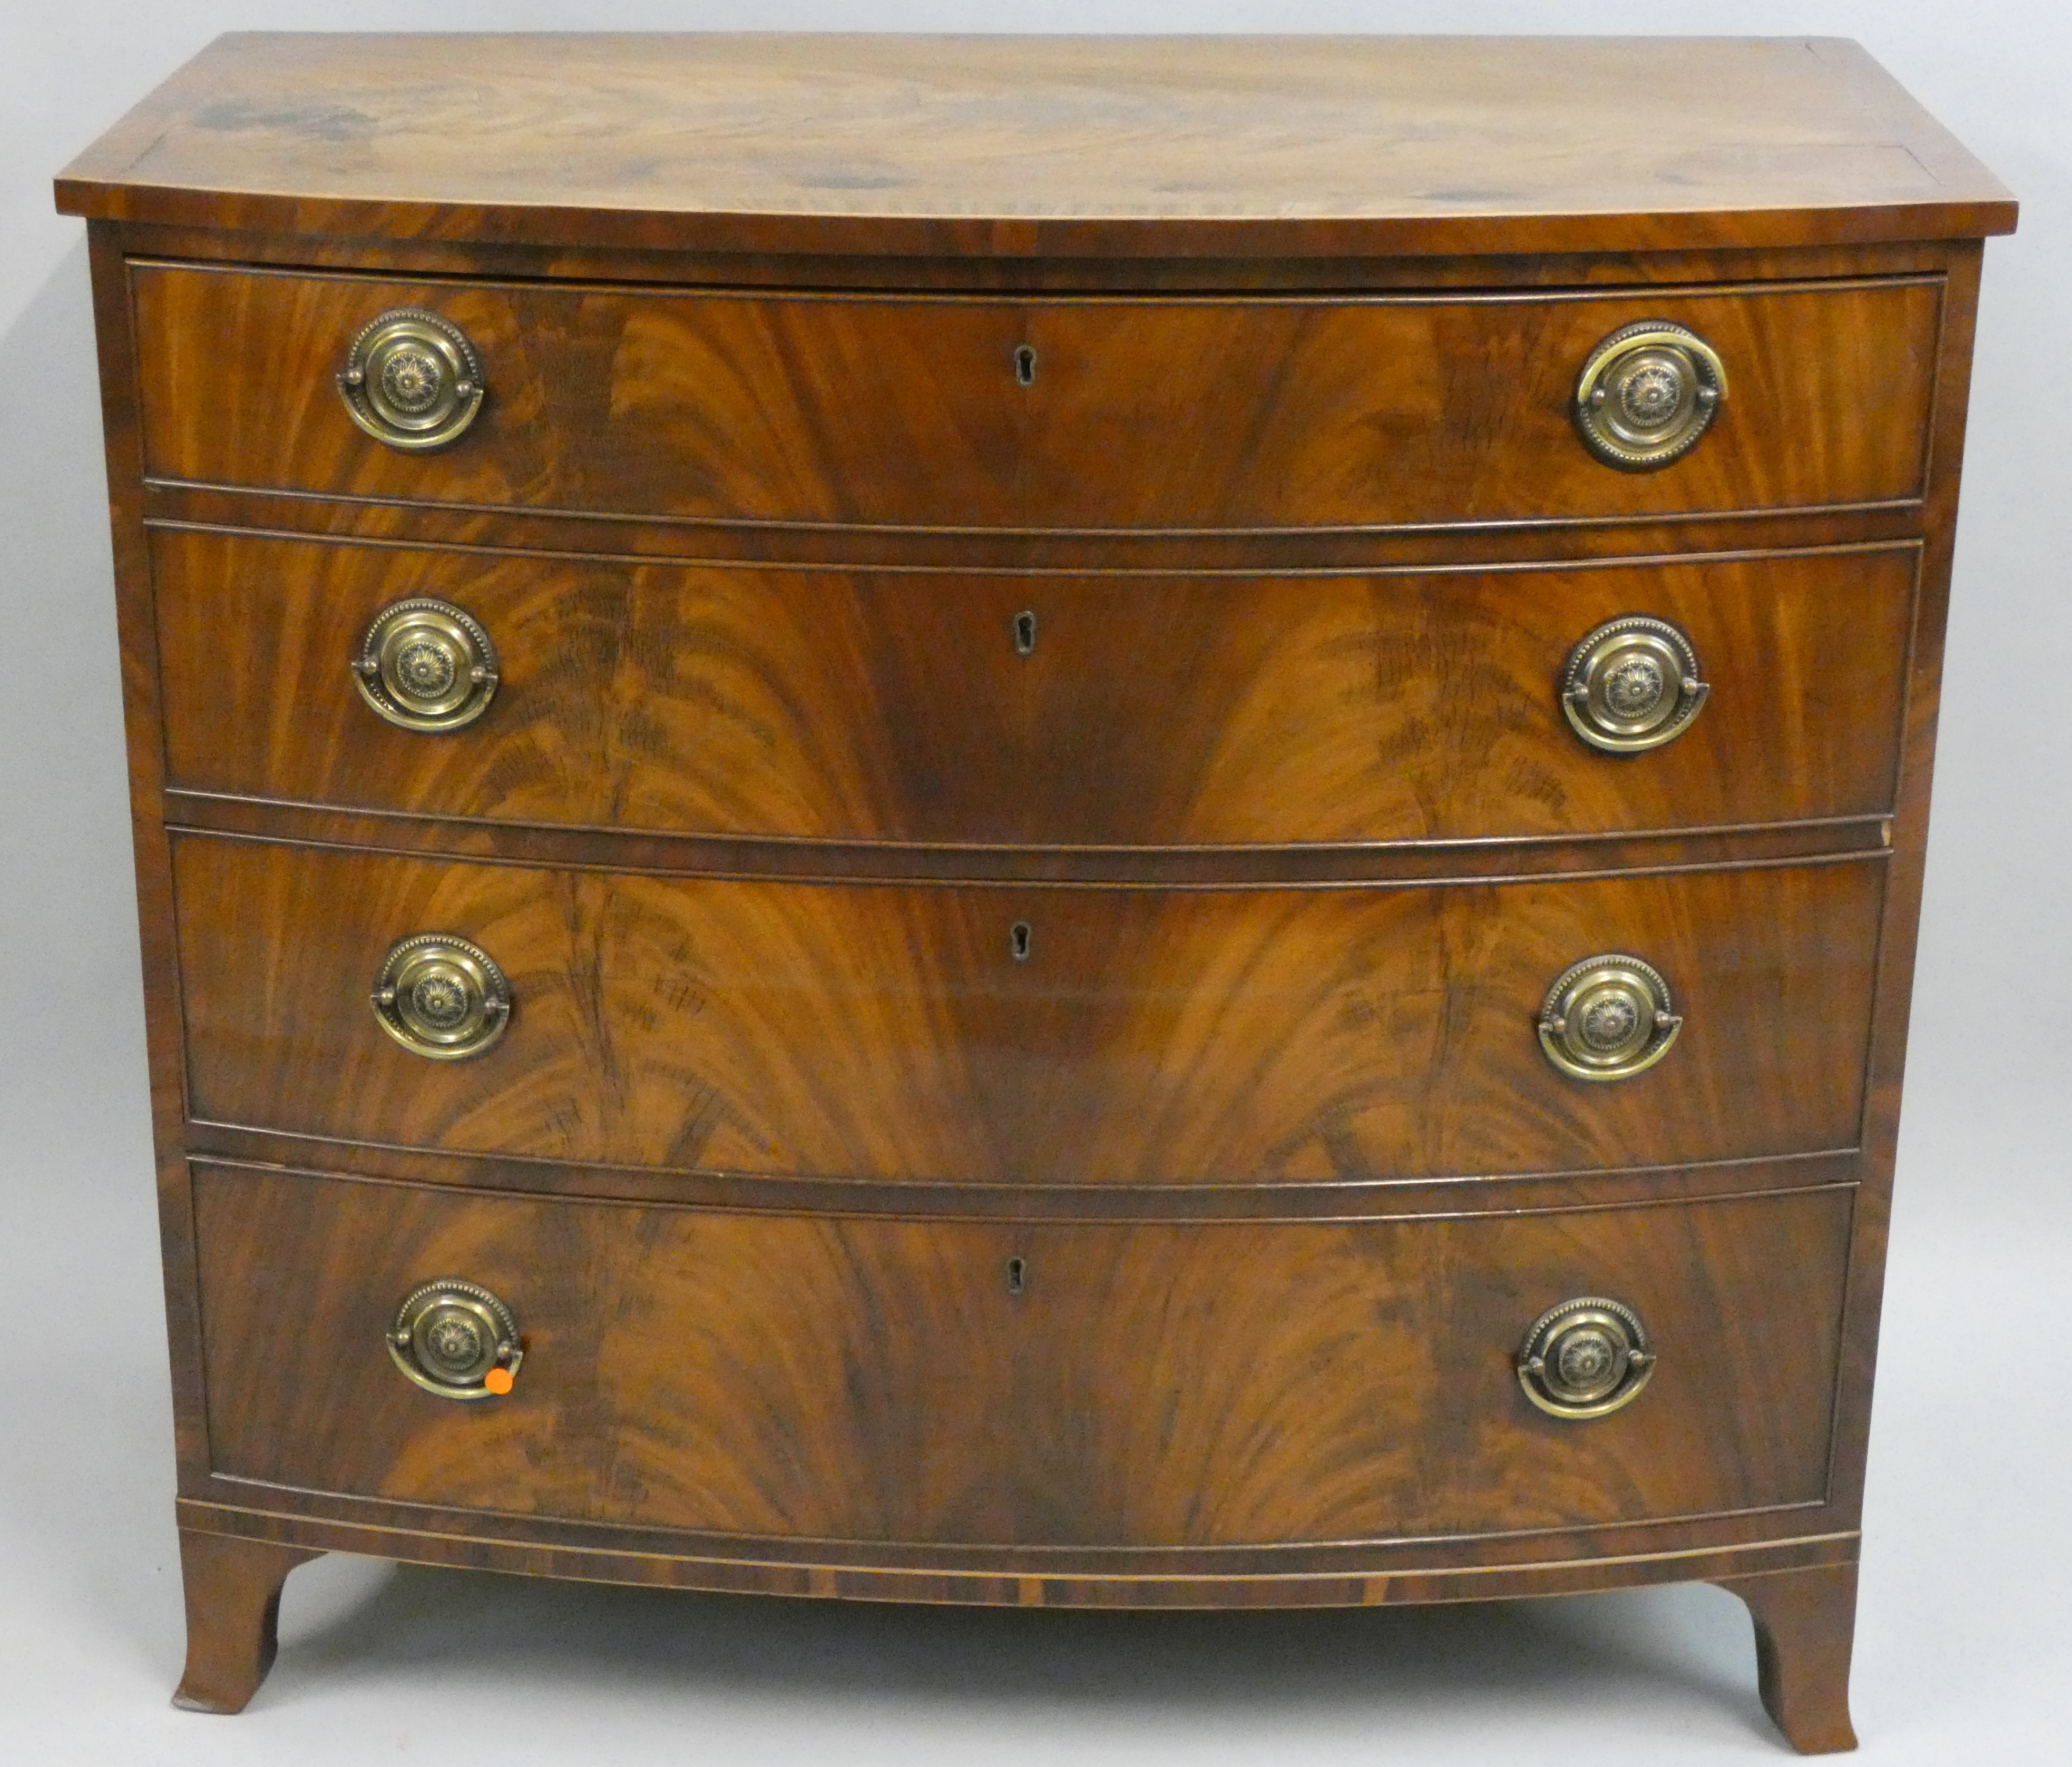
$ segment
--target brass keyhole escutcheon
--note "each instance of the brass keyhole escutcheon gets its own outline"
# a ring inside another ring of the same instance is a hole
[[[1010,1296],[1019,1296],[1025,1292],[1027,1277],[1027,1260],[1018,1255],[1007,1260],[1005,1268],[1007,1289]]]
[[[1026,657],[1033,653],[1037,641],[1037,618],[1034,611],[1025,610],[1015,614],[1011,623],[1013,647],[1018,655]]]
[[[1713,421],[1729,391],[1725,371],[1719,355],[1694,331],[1667,320],[1648,320],[1623,327],[1604,339],[1589,355],[1579,376],[1573,405],[1574,422],[1583,442],[1601,461],[1622,470],[1643,472],[1667,466],[1696,446]]]
[[[1572,650],[1563,668],[1561,695],[1563,711],[1575,733],[1592,746],[1610,754],[1635,754],[1665,746],[1688,728],[1708,698],[1710,688],[1701,678],[1699,661],[1688,635],[1671,623],[1648,615],[1627,615],[1604,623],[1586,635]]]
[[[480,412],[486,390],[481,362],[472,343],[458,327],[430,311],[407,307],[384,312],[354,337],[336,380],[352,419],[364,432],[390,447],[405,451],[430,451],[449,446],[466,433]]]
[[[1010,953],[1014,961],[1018,963],[1029,961],[1033,945],[1033,928],[1026,921],[1018,921],[1010,927]]]
[[[1607,1416],[1633,1401],[1655,1369],[1656,1356],[1638,1313],[1619,1301],[1588,1296],[1563,1302],[1533,1321],[1516,1355],[1515,1371],[1531,1403],[1550,1416],[1568,1420],[1584,1420]]]
[[[478,1284],[453,1277],[424,1283],[406,1296],[387,1336],[388,1351],[397,1367],[417,1386],[442,1398],[474,1401],[509,1393],[524,1357],[519,1326],[510,1309],[491,1291]]]
[[[432,598],[411,598],[385,607],[367,627],[351,665],[362,697],[383,719],[401,728],[429,734],[456,730],[473,722],[485,713],[500,684],[496,651],[485,629],[467,612],[449,602]]]
[[[371,1001],[378,1023],[397,1042],[413,1054],[433,1060],[459,1060],[483,1054],[500,1039],[510,1021],[512,996],[502,970],[482,947],[454,935],[431,933],[408,936],[391,947],[376,974]]]
[[[1555,980],[1543,1003],[1537,1026],[1543,1050],[1552,1065],[1573,1079],[1608,1083],[1634,1077],[1652,1066],[1666,1054],[1680,1033],[1684,1020],[1673,1011],[1668,985],[1660,972],[1638,958],[1612,952],[1573,964]]]
[[[1037,354],[1033,347],[1025,343],[1017,347],[1013,354],[1013,370],[1018,384],[1025,388],[1033,385],[1035,377]]]

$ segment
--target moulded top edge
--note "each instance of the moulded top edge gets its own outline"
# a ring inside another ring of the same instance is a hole
[[[1837,39],[1300,37],[927,37],[797,34],[418,35],[242,34],[219,39],[80,156],[57,180],[58,207],[91,218],[287,233],[335,232],[432,240],[680,250],[1018,256],[1383,255],[1757,248],[1974,236],[2012,230],[2012,196],[1856,45]]]

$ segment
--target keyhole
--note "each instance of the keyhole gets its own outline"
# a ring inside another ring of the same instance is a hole
[[[1032,931],[1029,923],[1018,921],[1013,925],[1010,933],[1010,948],[1013,960],[1018,962],[1027,962],[1030,954]]]
[[[1020,1256],[1013,1256],[1008,1260],[1005,1266],[1008,1292],[1010,1295],[1019,1296],[1024,1292],[1026,1272],[1026,1260]]]
[[[1036,353],[1033,347],[1025,343],[1017,347],[1013,353],[1014,370],[1018,383],[1023,387],[1032,386],[1035,376]]]
[[[1032,610],[1023,610],[1014,616],[1013,622],[1013,644],[1018,655],[1026,656],[1032,653],[1036,642],[1037,627],[1036,616]]]

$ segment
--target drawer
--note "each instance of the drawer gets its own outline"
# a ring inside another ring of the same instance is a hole
[[[773,1216],[484,1196],[201,1164],[193,1173],[211,1464],[236,1479],[421,1504],[751,1536],[980,1546],[1215,1547],[1556,1529],[1819,1503],[1824,1493],[1852,1193],[1845,1188],[1668,1206],[1412,1222],[1088,1225]],[[1594,1420],[1551,1417],[1527,1399],[1514,1361],[1527,1329],[1546,1310],[1580,1296],[1613,1298],[1638,1316],[1657,1362],[1630,1403]],[[508,1395],[462,1403],[413,1386],[383,1349],[407,1295],[447,1277],[481,1286],[511,1309],[524,1356]]]
[[[162,531],[152,540],[169,783],[187,790],[512,821],[859,840],[1139,846],[1552,836],[1885,814],[1891,808],[1918,552],[1906,547],[1572,568],[1313,577],[1009,576],[640,565]],[[1603,623],[1634,613],[1666,620],[1688,636],[1710,691],[1696,718],[1663,746],[1630,756],[1588,746],[1564,717],[1559,683],[1570,650]],[[480,623],[496,653],[500,684],[474,722],[431,734],[395,726],[362,700],[343,665],[384,609],[418,597],[445,600]]]
[[[152,477],[331,495],[729,520],[964,528],[1295,529],[1632,517],[1911,500],[1921,495],[1940,318],[1940,279],[1365,299],[1161,299],[774,295],[326,276],[144,264],[132,269],[146,471]],[[1710,433],[1671,465],[1639,473],[1605,464],[1584,447],[1570,418],[1580,372],[1601,340],[1649,319],[1688,326],[1719,352],[1729,389]],[[356,335],[388,310],[418,307],[461,329],[476,351],[487,393],[471,429],[442,451],[399,451],[356,428],[336,383]]]
[[[1243,1181],[1629,1166],[1852,1147],[1857,1144],[1883,860],[1726,872],[1472,886],[1209,890],[762,882],[471,864],[183,834],[174,844],[191,1112],[214,1122],[454,1151],[829,1177],[1077,1184]],[[1674,1046],[1646,1072],[1613,1084],[1571,1079],[1548,1062],[1536,1028],[1548,988],[1570,964],[1605,952],[1632,955],[1659,970],[1684,1022]],[[393,944],[423,933],[459,935],[500,965],[516,1003],[495,1046],[470,1060],[427,1060],[384,1034],[369,997]]]

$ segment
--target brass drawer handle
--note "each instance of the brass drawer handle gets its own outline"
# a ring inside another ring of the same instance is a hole
[[[1683,1019],[1674,1013],[1667,983],[1658,971],[1634,956],[1606,953],[1577,962],[1562,972],[1550,988],[1541,1008],[1537,1029],[1548,1059],[1560,1071],[1580,1080],[1605,1082],[1628,1079],[1650,1068],[1665,1055],[1680,1033]]]
[[[371,1001],[377,1020],[391,1037],[410,1052],[430,1059],[455,1060],[481,1054],[500,1039],[511,1018],[512,996],[508,980],[495,961],[481,947],[455,935],[427,933],[401,939],[388,951],[376,979]]]
[[[444,1399],[477,1400],[509,1393],[524,1357],[520,1333],[512,1310],[488,1289],[467,1281],[450,1278],[423,1284],[405,1298],[387,1338],[388,1351],[398,1368],[417,1386]]]
[[[472,425],[482,406],[486,387],[479,358],[471,342],[458,327],[436,314],[416,308],[386,311],[371,322],[353,339],[337,382],[352,420],[368,434],[390,447],[409,451],[430,451],[453,444]]]
[[[1671,322],[1651,320],[1625,326],[1604,339],[1587,358],[1575,394],[1574,419],[1582,441],[1599,459],[1622,471],[1651,471],[1664,466],[1687,453],[1704,436],[1728,394],[1726,374],[1719,355],[1694,331]]]
[[[1530,1328],[1517,1354],[1516,1371],[1527,1398],[1543,1412],[1560,1419],[1577,1420],[1602,1417],[1630,1403],[1646,1385],[1657,1359],[1643,1323],[1634,1309],[1615,1300],[1589,1296],[1566,1301],[1545,1312]]]
[[[1573,647],[1563,668],[1561,698],[1564,712],[1577,734],[1595,748],[1610,753],[1631,754],[1662,746],[1681,734],[1697,716],[1710,692],[1688,636],[1671,623],[1648,615],[1630,615],[1603,623]]]
[[[499,687],[498,656],[485,629],[467,613],[449,602],[430,598],[414,598],[390,604],[366,628],[351,667],[363,698],[383,719],[406,729],[430,733],[457,730],[481,717]]]

